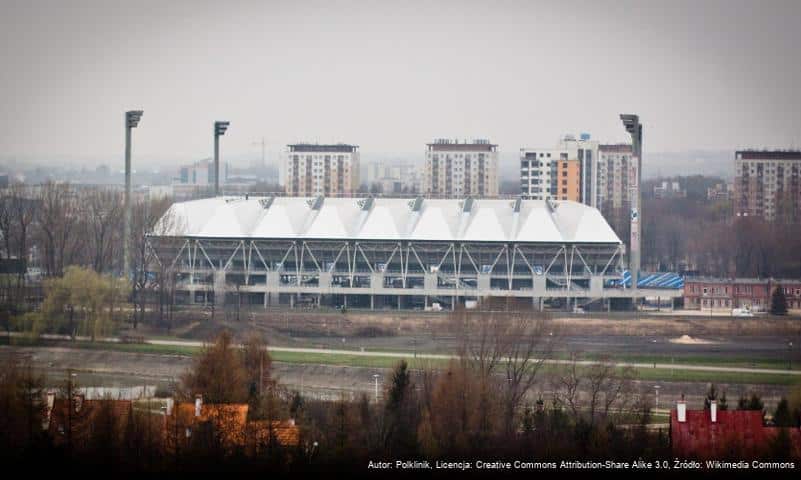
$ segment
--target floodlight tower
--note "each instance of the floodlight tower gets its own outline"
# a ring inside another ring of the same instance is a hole
[[[225,134],[230,122],[226,121],[214,121],[214,188],[215,196],[220,196],[220,182],[219,180],[220,176],[219,153],[219,137]]]
[[[132,226],[131,181],[131,139],[132,129],[137,127],[140,120],[143,114],[143,110],[125,111],[126,146],[125,144],[125,183],[124,204],[125,214],[123,247],[124,251],[123,256],[124,266],[123,271],[126,279],[130,279],[130,239]]]
[[[620,117],[626,130],[630,134],[632,141],[632,154],[636,156],[635,171],[631,173],[629,181],[630,190],[629,195],[631,207],[630,216],[629,268],[632,276],[632,288],[636,291],[638,287],[638,283],[641,264],[641,185],[642,159],[642,127],[637,114],[621,114]]]

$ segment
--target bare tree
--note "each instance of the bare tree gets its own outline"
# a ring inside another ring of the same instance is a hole
[[[517,412],[522,402],[537,382],[542,367],[552,356],[557,340],[559,336],[548,316],[542,313],[529,314],[531,313],[514,312],[507,317],[504,335],[507,340],[503,362],[505,366],[507,383],[506,394],[504,400],[504,420],[507,436],[515,432]]]
[[[155,281],[149,275],[157,264],[154,251],[149,244],[147,235],[153,233],[155,229],[164,229],[168,227],[170,216],[167,212],[171,202],[167,199],[157,199],[135,203],[133,210],[133,223],[131,243],[132,247],[131,265],[132,279],[132,299],[134,307],[133,326],[135,330],[140,322],[144,320],[148,292],[156,286]]]
[[[119,192],[98,189],[86,192],[81,202],[87,210],[87,229],[89,236],[90,253],[91,263],[95,271],[102,273],[109,269],[115,267],[114,261],[117,251],[121,252],[121,236],[123,216],[123,209],[122,198]]]
[[[75,243],[77,216],[76,202],[74,194],[68,184],[58,184],[49,182],[41,186],[36,217],[38,225],[38,238],[43,256],[43,265],[46,276],[62,276],[64,267],[72,262],[67,252],[69,246]]]
[[[635,399],[634,390],[635,371],[629,367],[621,367],[607,359],[603,359],[585,366],[581,365],[577,353],[571,353],[570,361],[564,371],[556,375],[553,382],[555,399],[556,403],[569,409],[575,419],[585,421],[591,429],[601,420],[606,420],[614,413],[624,414],[631,408]]]

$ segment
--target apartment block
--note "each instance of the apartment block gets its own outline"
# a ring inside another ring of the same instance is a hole
[[[734,212],[737,217],[760,217],[768,221],[796,222],[801,220],[801,213],[798,208],[801,203],[801,190],[799,186],[799,171],[801,171],[801,150],[744,150],[735,152]]]
[[[178,176],[173,179],[173,184],[192,185],[201,185],[205,186],[214,184],[214,163],[212,159],[205,159],[189,164],[180,166],[178,170]],[[229,172],[229,166],[227,162],[222,162],[221,169],[223,170],[222,173],[221,183],[226,183]]]
[[[427,149],[421,187],[422,193],[433,196],[458,198],[470,196],[477,197],[494,197],[498,195],[498,146],[487,140],[477,140],[461,143],[457,140],[439,139],[427,145]]]
[[[381,193],[386,194],[410,194],[418,192],[420,185],[420,171],[419,167],[410,162],[377,161],[367,164],[367,182],[371,192],[375,187],[380,188]]]
[[[540,199],[571,200],[595,207],[597,172],[598,142],[590,140],[589,134],[583,134],[578,141],[573,135],[564,136],[555,148],[522,148],[520,152],[521,194],[525,199]]]
[[[628,144],[601,144],[598,151],[596,197],[596,206],[616,233],[622,238],[628,239],[630,235],[631,186],[636,184],[632,178],[636,173],[636,165],[633,160],[632,146]]]
[[[707,189],[707,200],[714,201],[724,201],[728,202],[732,198],[733,194],[733,185],[728,183],[719,183]]]
[[[322,196],[352,195],[359,187],[359,149],[358,145],[342,144],[320,144],[301,143],[289,145],[286,153],[285,186],[287,194],[298,196]]]

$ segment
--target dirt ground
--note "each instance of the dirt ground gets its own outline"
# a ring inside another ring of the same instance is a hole
[[[350,338],[407,335],[449,335],[453,332],[449,312],[350,311],[346,313],[323,311],[244,309],[237,315],[229,310],[215,312],[213,320],[209,309],[187,308],[176,314],[172,334],[182,338],[201,340],[211,339],[225,328],[240,336],[254,330],[269,332],[279,343],[283,337],[294,338],[329,336]],[[714,336],[736,337],[759,336],[801,336],[801,317],[794,316],[784,317],[765,316],[745,318],[737,317],[706,317],[694,315],[653,315],[606,312],[569,315],[561,313],[545,313],[552,320],[554,328],[564,335],[609,335],[644,336],[648,335],[671,336],[689,335],[693,337]],[[166,329],[150,329],[141,325],[143,334],[166,335]],[[536,312],[521,313],[537,317]]]

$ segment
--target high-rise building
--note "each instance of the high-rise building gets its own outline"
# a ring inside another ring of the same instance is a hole
[[[371,192],[377,187],[382,194],[399,194],[403,193],[408,194],[418,193],[420,184],[420,171],[419,167],[410,162],[384,161],[376,161],[367,164],[367,181],[368,187]]]
[[[422,184],[422,193],[434,196],[447,197],[493,197],[498,195],[498,156],[497,145],[493,144],[488,140],[474,140],[470,142],[462,143],[445,139],[439,139],[427,145],[427,149]]]
[[[801,220],[801,212],[799,208],[801,201],[801,188],[799,188],[799,171],[801,171],[801,151],[797,150],[780,151],[776,150],[745,150],[736,152],[735,157],[734,210],[736,217],[761,217],[768,221],[796,222]]]
[[[630,214],[631,206],[630,189],[632,177],[636,172],[633,157],[632,146],[628,144],[604,144],[599,146],[597,168],[596,206],[619,237],[627,241],[630,236]]]
[[[287,194],[296,196],[337,195],[351,195],[359,189],[359,153],[357,145],[343,144],[317,144],[301,143],[288,145],[288,150],[286,156],[286,174],[285,185]]]
[[[214,184],[214,163],[212,159],[205,159],[196,161],[191,164],[180,166],[178,170],[178,176],[172,180],[174,184],[195,185],[200,185],[205,186]],[[222,184],[227,180],[229,171],[229,166],[227,162],[223,162],[222,167],[223,171],[222,178]]]
[[[598,142],[590,140],[589,134],[584,134],[577,140],[573,135],[564,136],[555,148],[522,148],[520,152],[521,194],[525,199],[548,199],[577,201],[595,207],[595,189],[597,173]]]

